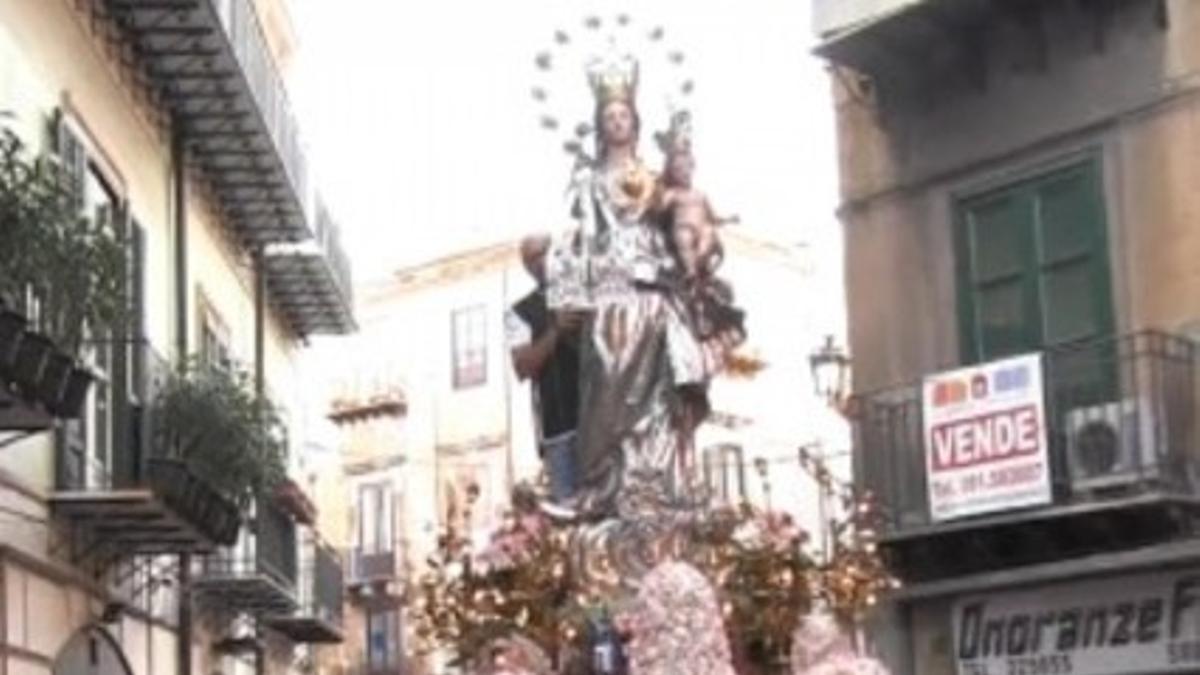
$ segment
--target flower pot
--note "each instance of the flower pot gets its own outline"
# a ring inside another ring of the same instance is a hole
[[[55,351],[48,356],[40,374],[36,390],[36,397],[48,410],[52,410],[62,397],[73,366],[73,360],[63,353]]]
[[[77,419],[80,415],[87,398],[88,391],[95,380],[94,375],[86,369],[79,367],[72,367],[70,371],[60,397],[49,406],[52,413],[60,417],[68,419]]]
[[[18,348],[27,324],[25,317],[11,309],[0,307],[0,377],[6,377],[10,372],[16,358]]]
[[[33,393],[37,391],[43,369],[54,349],[53,343],[46,337],[40,334],[26,331],[23,336],[18,347],[12,370],[13,379],[28,393]]]

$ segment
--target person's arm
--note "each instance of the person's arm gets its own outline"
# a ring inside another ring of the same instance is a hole
[[[559,330],[556,324],[552,324],[538,339],[511,348],[514,369],[520,381],[537,377],[553,353],[558,341]]]
[[[520,381],[537,377],[553,354],[559,339],[563,333],[576,329],[582,321],[582,314],[575,312],[555,312],[553,321],[545,332],[536,339],[527,339],[518,343],[510,342],[514,369]],[[511,320],[521,321],[518,317],[513,316]]]

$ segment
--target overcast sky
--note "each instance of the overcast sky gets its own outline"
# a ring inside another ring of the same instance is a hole
[[[642,0],[636,3],[551,0],[439,0],[433,3],[386,0],[292,0],[301,45],[292,86],[320,185],[341,222],[360,280],[457,249],[557,226],[569,163],[557,138],[538,128],[538,108],[528,93],[537,80],[534,56],[552,44],[556,28],[581,36],[584,18],[595,14],[607,22],[626,11],[639,32],[664,25],[668,44],[685,52],[698,89],[694,97],[699,182],[722,211],[739,213],[749,229],[782,242],[810,242],[822,257],[838,257],[835,218],[835,155],[828,87],[821,63],[810,55],[809,3],[801,0]],[[664,115],[647,103],[642,153],[654,162],[649,131],[665,125]],[[581,74],[554,93],[587,104],[589,93]],[[651,80],[668,67],[665,59],[644,57],[643,72]]]

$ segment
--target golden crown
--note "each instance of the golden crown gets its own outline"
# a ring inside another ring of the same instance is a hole
[[[595,58],[587,65],[587,77],[597,103],[600,107],[614,100],[626,101],[631,103],[635,100],[639,77],[639,65],[636,59],[629,54]]]
[[[672,113],[669,126],[667,130],[655,134],[655,138],[661,151],[667,155],[690,152],[692,145],[692,120],[690,112],[686,110],[677,110]]]

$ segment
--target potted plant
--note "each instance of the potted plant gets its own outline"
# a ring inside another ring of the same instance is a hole
[[[167,381],[155,403],[158,418],[155,447],[165,457],[183,462],[192,474],[204,481],[244,511],[258,498],[270,498],[285,476],[284,445],[280,416],[273,404],[254,395],[249,378],[244,372],[202,365],[193,359],[181,366]]]
[[[78,414],[94,376],[78,363],[87,337],[101,336],[121,318],[123,306],[124,248],[115,224],[106,211],[90,217],[80,210],[77,188],[60,165],[48,156],[28,158],[21,140],[9,130],[0,131],[0,239],[8,243],[0,252],[0,374],[9,373],[27,395],[36,396],[45,407],[60,416],[72,417]],[[29,298],[36,298],[36,317],[21,317],[19,311]],[[36,318],[32,332],[17,333],[15,327],[21,318]]]

